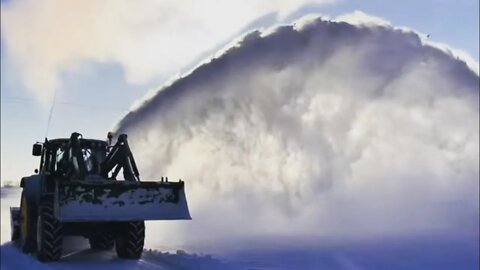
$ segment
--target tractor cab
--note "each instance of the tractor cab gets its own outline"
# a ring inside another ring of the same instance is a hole
[[[92,176],[102,176],[101,168],[106,159],[108,146],[107,142],[101,140],[91,139],[85,139],[75,140],[64,138],[58,138],[60,139],[46,140],[43,144],[37,143],[33,145],[32,154],[35,156],[41,156],[39,169],[40,173],[71,179],[75,178],[82,181],[85,177]]]

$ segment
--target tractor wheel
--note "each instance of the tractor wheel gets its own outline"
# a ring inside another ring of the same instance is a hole
[[[37,256],[39,260],[43,262],[56,261],[60,259],[62,251],[63,236],[62,231],[62,224],[55,218],[54,214],[53,203],[50,201],[45,201],[40,207],[37,222]]]
[[[112,236],[107,234],[108,235],[96,235],[89,237],[89,241],[91,249],[100,250],[110,250],[113,248],[114,244],[114,240]]]
[[[143,221],[138,221],[136,222],[130,222],[124,223],[120,229],[120,232],[117,236],[115,243],[116,250],[118,257],[126,259],[139,259],[143,251],[145,232],[145,226]]]
[[[19,240],[19,244],[22,252],[26,253],[30,253],[34,252],[36,248],[34,235],[35,233],[34,227],[35,217],[34,209],[32,204],[27,198],[26,194],[23,191],[21,196],[20,215],[20,229],[19,233],[20,235]]]
[[[17,227],[13,227],[11,234],[11,241],[15,243],[16,241],[17,243],[20,238],[20,229]]]

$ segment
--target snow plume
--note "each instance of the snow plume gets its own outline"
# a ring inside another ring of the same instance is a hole
[[[222,241],[226,239],[283,236],[303,237],[326,236],[347,239],[388,236],[444,234],[478,235],[479,160],[479,77],[465,63],[434,47],[425,45],[416,33],[383,25],[351,23],[319,19],[248,34],[235,46],[160,90],[119,122],[117,132],[127,132],[144,179],[159,179],[162,175],[185,180],[193,221],[180,223],[174,227],[165,223],[164,230],[176,230],[175,234],[162,233],[162,236],[189,240],[203,237],[211,241]]]

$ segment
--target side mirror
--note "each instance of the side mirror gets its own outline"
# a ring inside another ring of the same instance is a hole
[[[37,143],[33,145],[32,151],[32,155],[35,156],[41,156],[42,152],[42,144]]]

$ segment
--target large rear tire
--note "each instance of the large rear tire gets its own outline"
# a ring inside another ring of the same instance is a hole
[[[63,239],[62,228],[62,224],[55,218],[54,214],[53,203],[50,201],[45,201],[40,207],[37,222],[37,258],[43,262],[57,261],[61,258]]]
[[[90,237],[89,236],[89,241],[91,249],[100,250],[110,250],[113,248],[114,244],[114,239],[111,235],[107,234],[105,235],[101,234],[103,235],[94,235]]]
[[[22,192],[21,198],[20,213],[20,226],[19,237],[18,242],[23,253],[33,253],[36,249],[36,244],[34,236],[35,234],[35,220],[36,216],[34,212],[34,208],[32,203],[27,198],[25,192]]]
[[[18,227],[13,227],[11,234],[11,241],[15,243],[19,241],[20,237],[20,228]]]
[[[116,250],[118,257],[125,259],[139,259],[143,251],[145,234],[145,226],[143,221],[138,221],[136,222],[130,222],[124,223],[120,229],[120,233],[116,236],[115,244]]]
[[[20,239],[20,229],[21,213],[20,208],[12,208],[11,206],[10,211],[11,230],[11,241],[15,243],[18,243]]]

